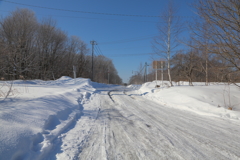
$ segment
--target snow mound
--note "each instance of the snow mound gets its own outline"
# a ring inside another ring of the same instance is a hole
[[[60,78],[56,80],[59,81],[67,81],[72,80],[72,78],[67,76],[63,76]]]
[[[65,76],[55,81],[44,81],[40,80],[22,81],[13,81],[13,87],[20,93],[16,96],[11,96],[4,100],[0,98],[0,128],[1,126],[0,135],[0,160],[13,159],[42,159],[51,152],[55,139],[67,129],[71,126],[74,125],[77,120],[81,118],[83,109],[84,109],[83,104],[87,103],[94,93],[95,91],[89,79],[80,78],[74,79]],[[12,82],[3,82],[7,84]]]
[[[129,85],[125,88],[136,90],[139,89],[142,85]]]
[[[138,92],[146,98],[153,100],[166,106],[188,111],[194,112],[198,114],[214,116],[232,119],[235,120],[240,120],[240,92],[239,88],[233,85],[217,84],[212,84],[208,86],[201,82],[194,82],[194,86],[190,86],[186,85],[188,83],[181,83],[184,85],[169,87],[166,85],[159,88],[155,88],[156,82],[149,82],[144,84],[139,88]],[[229,107],[233,107],[233,110],[229,110]]]

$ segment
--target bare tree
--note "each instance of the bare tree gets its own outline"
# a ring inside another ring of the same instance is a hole
[[[38,53],[40,60],[37,62],[39,62],[40,70],[41,70],[40,75],[39,75],[41,79],[55,79],[55,74],[57,73],[53,73],[57,70],[60,69],[58,66],[61,60],[61,56],[63,56],[65,52],[66,48],[67,37],[66,33],[55,27],[55,22],[51,19],[45,19],[39,27],[37,39],[38,43],[37,42]]]
[[[201,57],[204,58],[204,61],[200,61],[199,65],[200,63],[201,68],[205,74],[205,85],[208,85],[209,79],[209,58],[210,58],[212,54],[210,49],[211,45],[210,37],[210,28],[208,24],[209,23],[207,23],[201,19],[195,19],[195,23],[190,25],[189,26],[190,29],[192,34],[190,38],[193,43],[186,44],[194,49],[196,49],[201,53]]]
[[[173,1],[169,1],[169,3],[166,10],[164,11],[163,12],[161,16],[161,22],[158,26],[159,36],[154,38],[154,50],[155,50],[157,54],[163,57],[167,60],[167,66],[169,81],[171,85],[172,86],[173,86],[171,76],[171,63],[170,63],[172,55],[177,51],[175,50],[180,43],[179,44],[178,37],[180,33],[181,33],[183,28],[180,20],[178,16],[177,15],[177,8],[178,7],[174,6]]]
[[[34,50],[34,38],[36,33],[37,25],[37,21],[33,12],[26,9],[17,9],[17,10],[11,13],[12,14],[0,22],[1,28],[1,41],[4,47],[4,56],[6,63],[7,61],[8,72],[6,69],[6,74],[14,76],[16,78],[20,75],[29,76],[29,72],[31,71],[32,67],[34,64],[34,55],[35,57]]]
[[[181,52],[175,55],[174,56],[172,60],[174,65],[173,69],[173,73],[174,71],[176,75],[177,73],[177,81],[182,80],[188,80],[190,86],[193,86],[193,79],[198,77],[198,72],[199,74],[198,67],[198,63],[201,59],[195,52],[197,51],[193,49],[190,49],[190,51],[184,54],[185,53],[181,53]]]
[[[208,36],[211,42],[211,52],[218,54],[223,58],[229,62],[229,67],[233,71],[240,71],[240,51],[239,53],[240,47],[240,10],[240,0],[199,0],[199,4],[195,7],[198,9],[198,13],[205,21],[208,25],[210,29],[209,36]]]

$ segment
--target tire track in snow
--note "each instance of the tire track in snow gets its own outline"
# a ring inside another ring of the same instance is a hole
[[[196,132],[191,132],[191,134],[190,135],[189,130],[186,130],[182,129],[175,124],[175,123],[179,121],[174,121],[169,124],[163,123],[160,125],[164,125],[165,129],[167,126],[166,134],[168,130],[174,133],[180,137],[179,139],[185,140],[185,142],[191,141],[190,140],[192,137],[192,141],[197,143],[203,147],[197,147],[198,149],[193,150],[195,149],[193,148],[197,146],[192,146],[193,152],[193,154],[196,153],[203,158],[212,154],[217,159],[216,157],[222,158],[227,159],[231,156],[231,159],[237,159],[239,158],[239,154],[237,151],[239,147],[239,141],[234,141],[234,139],[231,143],[227,142],[230,140],[224,139],[225,140],[219,143],[217,138],[216,140],[215,138],[215,142],[209,138],[215,137],[212,135],[200,136],[205,133],[204,132],[200,133]],[[172,114],[169,110],[168,112],[166,108],[162,107],[156,107],[156,103],[154,103],[148,100],[141,100],[141,103],[145,103],[144,107],[137,107],[137,105],[135,105],[135,107],[133,111],[138,115],[145,114],[149,116],[151,118],[148,120],[155,120],[151,122],[153,123],[158,121],[162,122],[166,122],[166,119],[161,118],[162,113],[161,112],[165,112],[165,113],[170,115],[174,114],[174,117],[180,117],[187,113],[184,113],[183,111],[183,115],[175,113],[173,108]],[[228,132],[227,127],[220,127],[218,125],[214,125],[214,123],[210,123],[208,126],[209,120],[213,120],[211,119],[205,120],[205,117],[197,116],[199,115],[190,114],[191,115],[190,117],[186,116],[181,120],[188,119],[190,122],[190,120],[194,120],[202,122],[204,125],[200,124],[202,123],[193,124],[198,126],[197,127],[193,129],[201,128],[210,132],[216,133],[215,130],[216,130],[221,133]],[[240,139],[239,134],[239,129],[237,134],[237,131],[234,136],[234,138],[238,139],[239,140]],[[205,139],[209,139],[209,143],[205,144],[203,143]],[[228,145],[221,145],[226,143],[230,144],[235,144],[234,146]],[[151,115],[147,112],[146,108],[151,111],[152,109]],[[202,153],[198,151],[204,150],[206,150]],[[121,98],[120,102],[125,103]],[[174,140],[174,136],[169,138]],[[157,124],[154,125],[160,127],[162,127]],[[187,145],[189,145],[191,150],[191,143]],[[142,110],[142,113],[139,113],[140,110]],[[222,149],[225,147],[227,150]],[[232,137],[229,137],[229,139],[232,139]],[[222,138],[219,138],[220,142]],[[236,124],[235,124],[233,125],[240,126]],[[159,110],[162,109],[160,113]],[[204,149],[204,148],[208,148],[209,149]],[[129,104],[128,107],[130,107]],[[138,110],[135,109],[138,108]],[[191,117],[194,116],[194,118]],[[224,124],[227,125],[227,123]],[[181,133],[183,134],[178,134]]]
[[[178,154],[174,154],[174,152],[173,147],[172,149],[173,144],[170,138],[165,136],[166,135],[153,134],[156,133],[162,133],[162,127],[159,127],[150,117],[150,119],[146,117],[140,116],[145,114],[145,112],[141,112],[141,110],[135,110],[140,108],[136,107],[134,110],[130,110],[132,106],[134,106],[137,104],[131,104],[136,102],[136,99],[131,96],[128,96],[126,93],[127,97],[131,103],[127,103],[132,105],[127,105],[124,100],[120,100],[122,104],[121,107],[125,109],[122,110],[130,112],[130,114],[134,114],[134,117],[137,117],[138,121],[135,122],[138,123],[139,127],[147,133],[144,134],[149,136],[147,137],[143,137],[146,138],[141,140],[145,143],[139,144],[144,146],[144,148],[145,152],[149,152],[150,149],[151,151],[152,158],[149,159],[151,159],[155,157],[161,157],[161,159],[167,159],[165,158],[176,159],[182,159]],[[161,150],[155,148],[158,146],[158,144],[162,144],[163,148],[165,148]],[[145,155],[141,158],[146,158],[149,153]],[[151,138],[148,137],[158,137],[152,140]],[[136,136],[139,132],[139,129],[135,134]],[[139,135],[141,139],[141,137],[143,135]],[[145,146],[144,145],[148,144],[149,145]]]
[[[122,123],[118,123],[120,122],[129,123],[131,124],[133,122],[130,122],[124,117],[116,110],[115,110],[113,106],[117,105],[116,104],[111,96],[111,92],[108,92],[108,97],[105,97],[104,102],[105,100],[104,107],[101,111],[99,121],[100,125],[95,129],[96,134],[92,136],[88,146],[84,148],[83,152],[79,155],[80,159],[134,159],[138,159],[137,155],[133,155],[130,151],[134,149],[130,144],[133,143],[132,141],[125,132],[125,130]],[[101,152],[100,153],[99,148],[105,148],[101,150]],[[104,132],[100,131],[104,129]],[[117,131],[121,129],[121,132]]]
[[[202,116],[193,113],[165,107],[155,102],[142,98],[142,96],[127,95],[126,91],[111,91],[100,95],[99,96],[101,103],[101,111],[100,111],[94,128],[78,157],[81,159],[150,159],[233,159],[240,159],[240,154],[238,150],[240,147],[240,133],[239,124],[233,123],[229,124],[232,121],[226,121],[221,119]],[[234,128],[233,126],[237,127],[235,130],[228,130],[228,125]]]
[[[135,137],[134,136],[140,133],[146,136],[147,137],[149,133],[149,132],[145,130],[148,129],[152,126],[145,124],[141,126],[142,123],[136,123],[135,125],[133,121],[128,119],[129,118],[122,115],[120,113],[116,108],[117,104],[115,103],[114,105],[110,105],[112,112],[114,109],[114,115],[112,119],[116,121],[113,126],[116,125],[120,127],[116,128],[112,127],[113,132],[115,132],[119,134],[114,134],[119,136],[118,140],[119,142],[115,144],[113,142],[112,146],[120,150],[128,146],[129,149],[123,152],[119,152],[117,155],[121,157],[124,157],[124,159],[141,159],[141,157],[145,157],[145,159],[149,154],[149,147],[150,146],[146,147],[141,144],[136,145],[135,141],[140,140]],[[127,124],[123,125],[121,121],[117,121],[115,120],[116,118],[114,117],[121,117],[121,120],[124,121],[128,122]],[[152,151],[154,156],[155,157],[159,157],[158,152],[156,151]],[[149,144],[151,144],[152,143],[150,138],[146,138],[148,139],[144,141]],[[113,94],[112,96],[110,91],[108,95],[111,95],[111,97],[109,96],[111,100],[115,99]],[[116,158],[115,155],[108,155],[108,157],[112,157],[110,159]],[[153,148],[157,147],[155,146],[156,145],[152,146],[152,150],[154,150]],[[153,159],[153,155],[152,157],[146,158],[148,159]],[[111,142],[111,136],[108,141]],[[130,131],[129,128],[134,128]],[[128,152],[127,156],[126,154],[122,154],[125,153]],[[121,132],[119,131],[121,128]],[[121,146],[121,144],[125,144]],[[85,156],[83,159],[86,158]],[[109,116],[109,111],[108,114]]]

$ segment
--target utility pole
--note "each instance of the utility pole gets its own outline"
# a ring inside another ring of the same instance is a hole
[[[148,80],[148,71],[147,67],[149,66],[146,61],[146,83]]]
[[[150,66],[146,63],[148,62],[145,62],[145,66],[144,77],[144,81],[147,82],[148,81],[147,72],[147,66]]]
[[[90,41],[90,43],[92,46],[92,81],[94,81],[94,68],[93,70],[94,64],[94,45],[97,45],[96,41],[92,40],[94,41]]]
[[[144,84],[146,81],[146,64],[145,62],[144,69]]]
[[[158,61],[156,61],[156,66],[155,73],[156,79],[156,83],[157,85],[157,80],[158,74],[157,76],[158,65]]]
[[[108,85],[110,81],[109,74],[109,64],[108,66]]]
[[[165,61],[161,61],[161,73],[162,85],[163,87],[163,62]]]
[[[159,61],[153,61],[153,69],[155,69],[155,80],[156,78],[155,82],[156,80],[156,86],[157,84],[157,79],[158,75],[157,77],[158,64]]]

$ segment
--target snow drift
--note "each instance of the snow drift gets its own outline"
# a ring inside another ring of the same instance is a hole
[[[200,114],[207,115],[229,118],[235,120],[240,120],[240,89],[234,85],[230,85],[222,83],[212,83],[207,86],[201,82],[193,82],[194,86],[189,86],[187,82],[180,82],[180,86],[176,85],[172,87],[168,87],[167,82],[164,82],[165,85],[159,88],[155,88],[157,82],[149,82],[142,85],[139,90],[139,94],[142,94],[146,98],[151,99],[155,101],[165,105],[165,106],[193,112]],[[158,84],[162,84],[159,80]]]
[[[0,160],[13,159],[42,159],[51,149],[53,141],[66,129],[75,121],[81,117],[84,103],[91,97],[95,90],[92,86],[90,80],[79,78],[74,80],[74,79],[65,76],[55,81],[43,81],[39,80],[27,81],[14,81],[13,87],[19,94],[11,96],[3,101],[3,98],[0,99],[0,124],[1,128],[0,133]],[[0,83],[6,83],[5,81]]]

